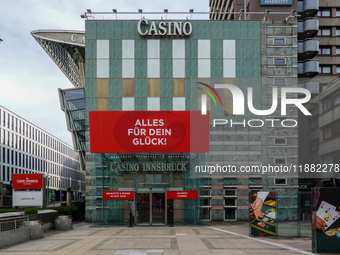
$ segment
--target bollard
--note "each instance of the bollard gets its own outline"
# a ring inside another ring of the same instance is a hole
[[[175,227],[173,225],[174,221],[174,217],[173,219],[174,216],[173,213],[173,209],[170,209],[170,227]]]
[[[129,227],[134,227],[132,226],[133,222],[133,219],[132,212],[130,209],[130,221],[129,219],[130,223]]]

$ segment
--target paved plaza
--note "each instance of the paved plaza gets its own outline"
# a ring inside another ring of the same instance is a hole
[[[0,249],[0,255],[60,255],[64,254],[103,255],[190,255],[204,255],[211,254],[216,255],[223,254],[238,255],[249,254],[253,255],[258,254],[273,254],[277,255],[292,254],[311,254],[311,242],[310,238],[252,238],[248,237],[248,229],[246,223],[242,224],[228,223],[221,225],[204,226],[146,227],[132,227],[100,226],[87,223],[74,224],[74,229],[67,231],[58,231],[52,230],[44,233],[44,238],[36,240],[32,240]]]

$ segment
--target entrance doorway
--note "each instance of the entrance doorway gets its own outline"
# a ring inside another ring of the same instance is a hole
[[[165,192],[161,193],[155,193],[149,192],[147,193],[137,193],[136,199],[135,214],[136,215],[135,220],[135,225],[167,225],[167,214],[166,210],[167,206],[167,202],[165,198]]]

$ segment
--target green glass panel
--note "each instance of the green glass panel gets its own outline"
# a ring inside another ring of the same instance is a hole
[[[114,21],[110,21],[110,25],[109,23],[110,29],[110,39],[121,39],[122,37],[122,25],[120,20],[116,20]]]
[[[99,20],[101,21],[97,21],[97,39],[109,39],[109,22],[107,21]]]

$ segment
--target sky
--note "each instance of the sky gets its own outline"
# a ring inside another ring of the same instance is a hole
[[[50,0],[0,0],[0,38],[4,41],[0,42],[0,105],[4,107],[63,141],[72,145],[71,133],[67,130],[64,112],[61,111],[58,94],[58,88],[64,89],[74,87],[71,83],[57,66],[31,35],[31,31],[43,29],[56,29],[85,31],[85,20],[79,17],[89,8],[94,12],[109,12],[113,9],[118,9],[118,19],[138,19],[141,15],[129,16],[121,16],[119,12],[137,12],[139,8],[146,12],[162,12],[167,9],[171,12],[188,12],[190,8],[198,12],[209,12],[209,0],[160,0],[156,1],[144,0]],[[115,15],[103,16],[96,15],[96,19],[115,19]],[[207,19],[209,15],[192,15],[192,19]],[[142,15],[149,19],[160,19],[160,15],[153,16],[149,15]],[[167,18],[171,18],[170,13]]]

